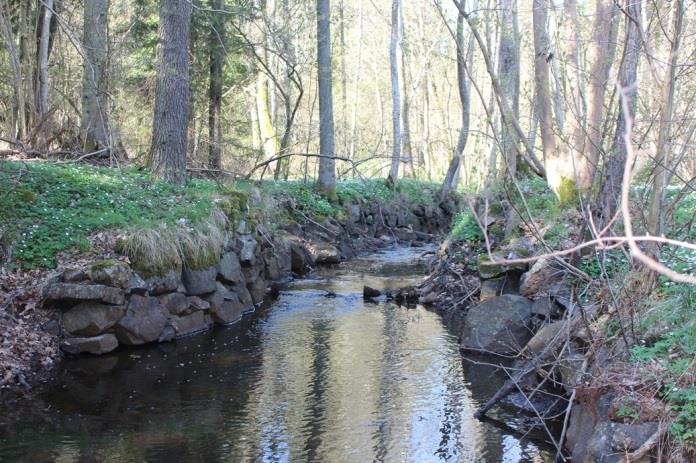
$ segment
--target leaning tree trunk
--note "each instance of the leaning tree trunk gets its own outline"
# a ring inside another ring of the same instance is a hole
[[[635,118],[637,87],[638,67],[642,44],[640,29],[636,21],[641,21],[641,2],[627,1],[625,7],[627,11],[623,57],[619,71],[619,81],[624,98],[628,99],[628,114],[624,113],[622,104],[617,119],[615,131],[603,183],[600,190],[597,203],[597,214],[604,224],[609,222],[617,211],[627,154],[625,142],[626,120]]]
[[[159,44],[157,50],[157,69],[152,142],[150,163],[153,173],[160,178],[174,184],[183,185],[186,179],[187,128],[190,109],[188,43],[192,3],[188,0],[160,0]]]
[[[449,193],[457,188],[463,155],[468,140],[470,120],[470,108],[471,104],[470,89],[470,80],[466,73],[471,73],[471,68],[473,61],[473,39],[470,37],[468,41],[468,46],[465,52],[464,33],[464,27],[465,19],[462,11],[460,10],[458,15],[456,35],[457,63],[457,76],[458,90],[461,103],[462,117],[462,123],[457,144],[454,155],[450,163],[442,188],[442,196],[446,197]],[[474,3],[473,10],[477,9],[476,1]],[[461,1],[462,8],[465,2]]]
[[[391,31],[390,54],[391,83],[392,89],[392,116],[393,138],[391,166],[388,178],[388,183],[395,188],[398,177],[401,152],[401,105],[399,63],[400,29],[399,24],[400,16],[399,12],[400,8],[400,0],[392,0],[391,13]]]
[[[209,89],[208,136],[209,140],[208,157],[209,169],[221,170],[222,137],[221,118],[223,83],[223,73],[225,54],[225,21],[221,11],[223,7],[223,0],[210,0],[210,7],[212,11],[212,23],[209,38],[209,48],[210,66]]]
[[[331,46],[330,21],[330,0],[317,0],[317,43],[318,65],[319,104],[320,132],[320,151],[319,172],[317,184],[317,189],[323,194],[332,199],[336,198],[335,185],[336,181],[335,166],[334,125],[332,83]]]
[[[85,0],[84,11],[84,68],[82,90],[82,130],[84,138],[84,148],[86,152],[111,148],[108,112],[108,20],[109,0]]]

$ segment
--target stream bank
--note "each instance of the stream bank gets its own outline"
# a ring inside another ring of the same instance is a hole
[[[626,418],[624,398],[607,383],[598,384],[597,378],[603,379],[622,366],[620,352],[606,341],[613,313],[601,305],[578,299],[573,293],[578,270],[566,260],[548,257],[533,258],[544,253],[541,243],[527,236],[492,247],[490,255],[483,247],[471,243],[447,241],[442,245],[430,274],[419,286],[420,301],[440,313],[444,321],[458,337],[462,356],[468,363],[495,365],[504,372],[507,379],[480,405],[475,414],[482,419],[512,408],[522,418],[516,423],[520,432],[535,430],[565,458],[576,463],[612,462],[617,463],[625,461],[647,463],[651,461],[651,449],[662,425],[657,415]]]
[[[414,205],[400,195],[389,201],[370,202],[356,198],[337,207],[339,212],[322,219],[304,210],[292,196],[270,198],[253,191],[250,195],[234,194],[217,202],[217,217],[204,230],[179,227],[174,235],[158,230],[137,230],[111,239],[112,245],[96,259],[79,259],[71,266],[69,261],[61,269],[39,284],[42,307],[32,322],[20,324],[43,342],[17,345],[10,336],[3,338],[10,350],[28,349],[28,361],[3,371],[2,387],[6,396],[12,391],[22,392],[47,379],[62,357],[73,355],[104,355],[120,347],[166,342],[210,329],[214,325],[235,324],[290,279],[305,275],[320,265],[334,265],[363,253],[398,242],[408,245],[433,240],[436,232],[447,229],[456,208],[456,197],[437,206]],[[40,355],[31,353],[31,348],[50,346],[49,353],[40,364],[30,360]]]

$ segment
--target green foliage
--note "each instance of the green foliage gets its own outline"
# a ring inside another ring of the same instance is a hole
[[[338,183],[336,191],[339,203],[343,204],[356,203],[363,201],[368,202],[384,202],[393,200],[394,196],[393,190],[387,187],[386,183],[380,179],[375,181],[346,181]]]
[[[451,239],[469,242],[479,242],[483,240],[483,234],[473,214],[469,209],[461,212],[455,217],[452,230],[450,234]]]
[[[163,182],[154,181],[147,175],[138,171],[71,165],[32,163],[27,165],[3,160],[0,164],[0,222],[4,230],[3,243],[13,246],[13,259],[25,268],[54,267],[57,253],[71,249],[87,251],[89,247],[88,236],[97,230],[152,228],[162,223],[171,224],[183,219],[193,224],[209,219],[213,206],[212,197],[218,192],[215,183],[204,181],[192,181],[186,188],[177,188]],[[16,184],[11,179],[18,179]]]
[[[603,276],[602,269],[603,267],[609,279],[626,272],[629,264],[626,260],[624,255],[618,250],[614,251],[609,251],[604,255],[600,252],[589,254],[582,256],[579,268],[593,278],[599,278]]]
[[[674,386],[667,396],[672,409],[675,413],[675,417],[670,430],[672,437],[678,441],[683,442],[689,445],[696,445],[696,387],[692,387],[681,389]]]
[[[620,399],[620,403],[615,413],[616,417],[620,419],[632,421],[638,420],[640,416],[640,412],[639,405],[635,403],[630,397],[625,397]]]
[[[337,214],[338,210],[334,205],[316,191],[313,184],[290,181],[278,181],[280,182],[265,183],[263,186],[263,191],[268,194],[279,200],[292,198],[296,204],[297,209],[310,216],[320,218],[328,217]]]
[[[640,323],[638,328],[642,333],[657,326],[663,327],[659,336],[650,344],[633,347],[631,351],[631,360],[637,363],[656,363],[662,366],[660,380],[665,385],[662,399],[667,401],[674,413],[674,419],[671,432],[673,438],[690,445],[696,445],[696,387],[693,383],[693,363],[696,356],[696,320],[693,315],[696,308],[696,288],[688,285],[672,285],[664,286],[661,294],[666,297],[663,302],[653,309]]]

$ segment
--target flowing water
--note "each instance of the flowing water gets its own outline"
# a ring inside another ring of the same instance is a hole
[[[218,329],[176,342],[138,349],[124,349],[103,358],[86,357],[65,362],[57,380],[33,400],[13,404],[0,419],[0,461],[63,462],[247,462],[319,461],[324,462],[535,462],[548,460],[548,455],[534,443],[504,429],[472,418],[478,403],[489,397],[503,380],[488,369],[461,360],[456,337],[444,327],[438,315],[424,309],[400,307],[384,300],[375,303],[362,301],[363,284],[385,290],[413,283],[424,271],[415,261],[424,248],[395,248],[320,271],[311,278],[291,283],[277,298],[235,326]]]

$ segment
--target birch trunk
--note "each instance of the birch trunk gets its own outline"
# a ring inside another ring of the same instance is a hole
[[[399,173],[399,169],[401,152],[401,104],[400,85],[399,66],[400,28],[400,17],[399,13],[400,7],[400,0],[392,0],[391,11],[391,29],[390,52],[390,64],[392,96],[392,131],[393,133],[391,166],[388,178],[388,183],[395,188]]]

